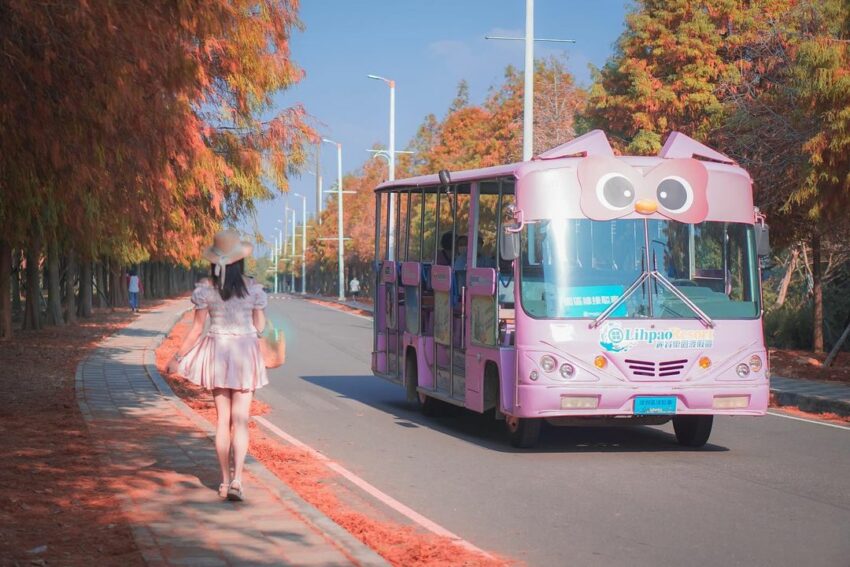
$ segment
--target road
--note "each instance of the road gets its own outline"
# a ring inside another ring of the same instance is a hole
[[[384,492],[479,547],[536,566],[585,565],[825,565],[850,565],[850,431],[773,416],[759,418],[729,417],[716,419],[710,443],[703,451],[682,450],[676,443],[670,427],[546,428],[536,450],[515,450],[505,442],[500,425],[470,412],[459,417],[425,418],[406,402],[403,389],[374,376],[370,372],[371,321],[297,299],[272,298],[268,317],[288,333],[287,365],[270,373],[271,384],[258,395],[273,407],[267,418],[285,431],[334,459]]]

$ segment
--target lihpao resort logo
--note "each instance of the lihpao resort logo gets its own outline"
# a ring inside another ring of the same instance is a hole
[[[609,352],[625,352],[637,346],[646,345],[656,349],[679,349],[712,348],[714,340],[714,329],[698,329],[694,330],[675,328],[662,329],[642,327],[630,328],[624,328],[620,323],[608,322],[601,327],[600,334],[600,345]]]

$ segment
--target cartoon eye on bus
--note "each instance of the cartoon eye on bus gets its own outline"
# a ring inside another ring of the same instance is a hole
[[[708,442],[715,415],[764,415],[769,401],[769,368],[762,327],[760,257],[769,252],[767,225],[754,205],[750,175],[728,157],[680,133],[672,133],[657,157],[615,156],[604,132],[594,131],[525,162],[467,171],[445,172],[385,183],[376,188],[376,298],[372,364],[374,373],[405,387],[409,398],[430,416],[456,405],[477,412],[491,412],[504,423],[511,445],[529,448],[537,443],[543,421],[555,425],[607,423],[653,425],[672,421],[678,443],[699,448]]]

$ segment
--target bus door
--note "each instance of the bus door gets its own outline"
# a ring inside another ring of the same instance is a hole
[[[376,291],[374,324],[375,330],[374,350],[375,354],[374,370],[380,375],[401,381],[403,374],[401,344],[404,325],[404,291],[399,287],[400,275],[400,264],[399,259],[403,259],[406,251],[406,231],[408,204],[408,193],[388,193],[381,194],[376,206],[381,210],[381,221],[376,223],[376,253],[379,259],[378,285]]]
[[[468,392],[481,393],[483,388],[485,366],[488,360],[502,361],[498,349],[502,346],[510,346],[507,333],[514,322],[512,272],[512,264],[499,262],[499,238],[504,208],[513,202],[514,180],[504,179],[480,181],[474,194],[473,222],[475,239],[470,241],[471,254],[467,288],[469,317],[467,332],[469,336],[466,367],[467,375],[466,385]],[[470,408],[490,406],[495,401],[491,399],[484,400],[478,395],[466,399]],[[493,392],[484,392],[492,397]]]
[[[464,331],[466,316],[466,284],[468,251],[461,250],[468,240],[469,222],[470,185],[467,183],[441,188],[436,204],[437,210],[435,237],[439,235],[439,240],[434,241],[437,251],[431,275],[434,308],[434,363],[436,370],[436,389],[438,393],[465,402],[465,344]]]

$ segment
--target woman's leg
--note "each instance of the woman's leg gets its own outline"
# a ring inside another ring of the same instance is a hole
[[[231,433],[230,429],[232,400],[231,397],[233,391],[226,388],[215,388],[213,392],[214,399],[217,412],[217,419],[215,441],[216,452],[218,457],[222,475],[222,483],[229,484],[231,479],[230,468]]]
[[[249,439],[248,428],[248,423],[250,415],[250,408],[253,392],[232,390],[231,422],[233,427],[232,434],[233,438],[232,442],[234,454],[234,479],[241,482],[242,476],[242,471],[248,448]]]

